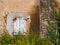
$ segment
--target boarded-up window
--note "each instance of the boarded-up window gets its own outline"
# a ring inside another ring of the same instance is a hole
[[[21,18],[19,17],[18,16],[14,22],[14,32],[18,33],[19,31],[21,34],[25,34],[27,31],[26,19],[25,21],[23,17]]]
[[[7,23],[6,27],[10,35],[14,34],[15,35],[19,33],[20,33],[24,35],[29,33],[30,25],[31,19],[30,15],[22,13],[12,13],[8,15],[7,18]]]

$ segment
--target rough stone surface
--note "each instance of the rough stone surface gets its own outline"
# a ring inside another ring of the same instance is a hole
[[[48,26],[47,21],[46,17],[49,17],[51,21],[54,21],[53,17],[54,19],[53,15],[54,5],[54,1],[52,0],[40,0],[40,10],[41,8],[40,15],[40,33],[42,36],[43,37],[47,36],[46,35],[47,29],[46,31],[46,26],[47,24]]]

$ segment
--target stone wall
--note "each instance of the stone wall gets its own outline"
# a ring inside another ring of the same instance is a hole
[[[47,21],[46,17],[49,17],[52,23],[54,23],[54,16],[53,18],[54,13],[53,15],[54,9],[54,0],[40,0],[40,10],[41,8],[40,13],[40,33],[42,36],[43,37],[47,36],[46,35],[47,29],[46,31],[46,26],[47,24],[48,26]]]
[[[1,30],[0,32],[3,31],[1,29],[3,29],[4,26],[5,24],[5,19],[4,19],[6,15],[8,15],[9,13],[11,13],[11,12],[19,12],[19,13],[29,13],[31,16],[32,17],[32,21],[33,23],[31,23],[31,26],[33,28],[34,31],[36,29],[36,31],[38,31],[39,32],[39,18],[40,18],[40,32],[42,35],[46,34],[46,24],[47,24],[46,18],[45,17],[48,16],[53,21],[53,10],[54,10],[54,1],[53,0],[0,0],[0,30]],[[39,7],[39,1],[40,1],[40,7]],[[39,8],[40,8],[40,12],[39,12]],[[40,14],[40,17],[39,17],[39,14]],[[39,14],[38,13],[39,13]],[[37,18],[36,18],[37,17]],[[39,17],[39,18],[38,17]],[[36,23],[35,23],[36,22]]]

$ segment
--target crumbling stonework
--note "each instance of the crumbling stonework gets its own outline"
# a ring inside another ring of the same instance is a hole
[[[40,10],[41,8],[40,13],[40,33],[42,36],[43,37],[47,36],[46,35],[47,29],[46,31],[46,26],[47,24],[48,26],[47,21],[46,17],[49,17],[52,22],[54,22],[54,16],[53,18],[54,13],[53,15],[54,9],[54,1],[52,0],[40,0]]]

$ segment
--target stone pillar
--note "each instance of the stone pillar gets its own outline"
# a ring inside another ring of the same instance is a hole
[[[47,30],[46,29],[47,21],[46,16],[48,16],[52,22],[54,20],[53,17],[54,19],[53,15],[54,5],[54,1],[52,0],[40,0],[40,10],[41,8],[40,13],[40,33],[42,37],[45,37],[46,35]]]

